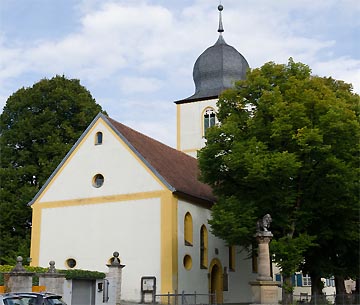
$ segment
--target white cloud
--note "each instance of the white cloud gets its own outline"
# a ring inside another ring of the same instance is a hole
[[[313,62],[312,65],[313,71],[316,71],[316,74],[320,76],[331,76],[336,79],[343,80],[348,83],[352,83],[355,92],[360,92],[360,60],[355,60],[351,58],[345,57],[334,59],[330,61],[317,62]]]
[[[215,4],[207,0],[196,0],[186,7],[180,2],[176,2],[176,10],[172,7],[175,3],[155,0],[130,1],[83,0],[75,2],[79,20],[71,31],[47,40],[21,41],[13,41],[4,33],[0,33],[0,96],[8,96],[19,88],[36,82],[45,76],[49,77],[58,74],[79,78],[107,111],[117,119],[130,121],[143,120],[137,111],[132,111],[133,107],[156,107],[160,110],[148,119],[160,124],[168,125],[167,117],[175,121],[172,99],[177,100],[193,94],[192,68],[196,59],[203,51],[217,40],[218,12]],[[315,74],[330,76],[353,83],[356,90],[360,93],[359,56],[357,52],[342,54],[340,36],[331,30],[338,28],[355,30],[360,21],[356,16],[360,11],[358,0],[299,0],[295,1],[281,0],[227,0],[224,4],[223,19],[225,31],[224,35],[226,42],[243,54],[253,69],[267,62],[286,63],[289,57],[309,65]],[[151,121],[147,121],[146,125],[153,133],[157,128],[151,126]],[[346,38],[349,43],[356,40]],[[0,103],[6,103],[4,97]],[[165,133],[167,128],[161,128]]]
[[[119,82],[119,86],[125,95],[133,93],[138,93],[140,92],[145,93],[154,92],[158,90],[162,87],[163,82],[158,79],[153,78],[137,77],[122,77]]]

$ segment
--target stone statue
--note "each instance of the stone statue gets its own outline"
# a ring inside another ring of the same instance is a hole
[[[272,221],[271,215],[270,214],[266,214],[263,218],[258,220],[257,223],[257,232],[269,232],[270,224]]]

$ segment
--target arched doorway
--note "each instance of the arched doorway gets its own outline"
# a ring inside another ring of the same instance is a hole
[[[222,304],[223,302],[223,278],[222,267],[221,262],[217,259],[213,259],[210,265],[209,289],[210,293],[213,294],[215,293],[216,298],[212,300],[211,304],[212,303]]]

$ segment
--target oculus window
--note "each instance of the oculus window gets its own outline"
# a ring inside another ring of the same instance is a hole
[[[192,259],[190,255],[185,255],[183,259],[183,264],[186,270],[190,270],[192,267]]]
[[[71,258],[70,258],[66,260],[66,266],[71,269],[75,267],[77,263],[75,259]]]
[[[99,174],[98,174],[94,176],[93,179],[92,183],[95,188],[98,188],[102,186],[104,182],[104,178],[103,175]]]

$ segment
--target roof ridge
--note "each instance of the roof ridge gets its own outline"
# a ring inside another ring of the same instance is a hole
[[[147,138],[149,141],[154,142],[158,145],[162,146],[167,149],[173,150],[174,152],[175,153],[182,154],[184,157],[196,160],[197,159],[181,151],[176,149],[153,138],[130,127],[124,124],[119,122],[112,118],[108,116],[106,118],[112,123],[114,123],[120,125],[124,128],[140,136]]]

